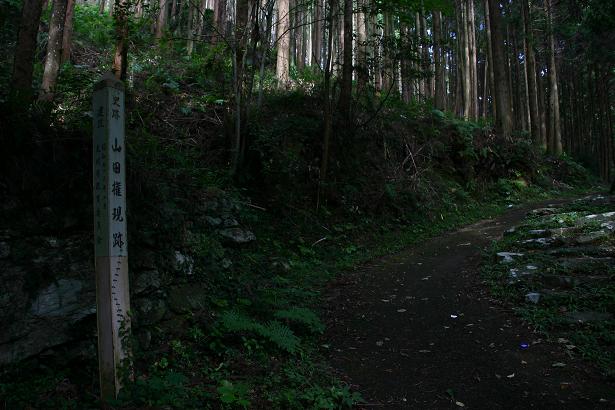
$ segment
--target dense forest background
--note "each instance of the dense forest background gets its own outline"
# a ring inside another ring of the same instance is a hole
[[[392,0],[254,0],[150,1],[0,0],[0,119],[2,124],[0,250],[3,273],[1,318],[7,330],[0,338],[0,362],[4,367],[0,390],[10,405],[46,401],[51,406],[96,402],[95,316],[92,312],[91,98],[94,84],[109,70],[126,84],[129,237],[137,377],[124,391],[117,406],[253,406],[259,408],[349,407],[360,398],[325,364],[326,339],[320,312],[323,288],[343,269],[523,201],[590,187],[613,176],[615,94],[615,3],[594,1]],[[47,311],[36,308],[46,296],[69,301]]]

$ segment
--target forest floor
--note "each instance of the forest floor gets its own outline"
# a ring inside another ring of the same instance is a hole
[[[551,341],[513,313],[512,308],[495,299],[480,273],[481,255],[484,249],[503,236],[504,232],[522,221],[528,211],[548,205],[544,203],[510,210],[502,216],[481,221],[454,232],[442,235],[402,252],[373,261],[332,283],[329,288],[327,313],[330,362],[366,400],[359,408],[448,409],[452,408],[509,409],[541,408],[577,409],[612,408],[615,398],[615,386],[594,366],[578,355],[571,355],[565,346]]]

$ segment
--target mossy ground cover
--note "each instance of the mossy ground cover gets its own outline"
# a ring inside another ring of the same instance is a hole
[[[612,261],[612,251],[615,240],[609,228],[604,226],[603,222],[594,222],[592,215],[607,214],[615,209],[609,198],[593,199],[570,202],[558,208],[548,215],[531,215],[513,232],[494,245],[485,260],[484,275],[495,296],[514,308],[517,313],[551,341],[567,341],[570,355],[581,355],[601,368],[604,373],[612,378],[615,374],[615,321],[612,316],[615,312],[615,266]],[[513,258],[513,263],[500,263],[497,252],[512,252],[524,254]],[[529,246],[532,240],[544,236],[556,239],[551,245]],[[538,303],[534,303],[525,296],[531,293],[541,294]],[[593,238],[591,234],[602,229],[607,230],[607,235]]]

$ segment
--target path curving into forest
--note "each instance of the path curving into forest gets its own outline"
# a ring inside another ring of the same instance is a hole
[[[366,404],[358,407],[369,409],[588,409],[615,408],[615,389],[597,371],[577,356],[572,358],[567,355],[564,346],[545,342],[509,310],[491,298],[479,274],[481,251],[506,230],[521,221],[530,208],[510,210],[500,217],[479,222],[452,233],[442,235],[403,252],[374,261],[332,283],[328,295],[328,338],[330,342],[330,364],[366,399]],[[566,368],[552,367],[556,362],[566,362]],[[520,343],[531,343],[529,349],[520,349]],[[536,204],[536,209],[546,204]]]

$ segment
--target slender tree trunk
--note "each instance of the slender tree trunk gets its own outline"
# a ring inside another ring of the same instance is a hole
[[[59,72],[62,49],[61,50],[67,3],[68,0],[54,0],[49,26],[49,33],[44,70],[39,99],[51,99],[53,90],[55,86]]]
[[[194,14],[195,8],[198,15],[200,13],[198,7],[198,3],[192,1],[188,3],[188,17],[186,27],[186,37],[187,35],[186,51],[188,55],[192,54],[194,47],[194,20],[195,16]]]
[[[334,15],[334,23],[333,46],[333,60],[332,64],[333,70],[333,75],[340,76],[340,69],[342,68],[343,50],[343,17],[340,22],[340,14],[341,16],[339,4],[336,4],[336,9],[333,11]]]
[[[197,23],[195,34],[196,40],[202,41],[203,37],[203,31],[205,23],[205,14],[208,9],[208,0],[201,0],[200,6],[198,10],[198,14],[196,19]]]
[[[235,13],[235,26],[233,46],[233,55],[234,88],[235,98],[235,139],[233,149],[232,171],[235,176],[239,176],[243,171],[246,149],[246,143],[243,124],[246,120],[244,114],[247,112],[244,86],[245,82],[245,73],[247,53],[249,10],[249,0],[236,0]]]
[[[468,6],[467,33],[469,45],[469,63],[470,85],[470,118],[474,119],[478,119],[478,85],[477,62],[477,51],[475,29],[475,19],[474,0],[468,0]]]
[[[297,69],[302,70],[305,66],[305,39],[304,35],[305,25],[305,13],[303,4],[296,4],[295,21],[295,36],[294,36],[296,44],[296,55],[295,60]]]
[[[314,21],[312,29],[312,60],[314,65],[321,67],[322,65],[322,41],[323,37],[322,22],[322,4],[321,0],[315,0],[314,5]]]
[[[167,0],[159,0],[159,13],[157,18],[156,25],[155,36],[158,41],[162,38],[167,21]]]
[[[403,53],[401,59],[401,78],[402,100],[406,103],[410,103],[412,96],[411,66],[411,62],[408,57],[408,53]],[[410,30],[406,22],[401,21],[400,24],[400,32],[402,43],[401,48],[408,49],[410,45],[408,39],[412,38],[411,37]]]
[[[382,49],[383,61],[383,67],[382,86],[383,90],[388,91],[396,82],[396,74],[394,66],[394,60],[391,55],[393,50],[388,46],[392,41],[394,33],[392,13],[388,12],[385,12],[383,17],[384,21],[383,34],[383,45]]]
[[[216,0],[214,7],[214,27],[215,33],[212,37],[212,44],[218,43],[222,38],[228,34],[227,25],[227,12],[228,0]]]
[[[506,77],[508,81],[509,105],[511,110],[513,127],[516,127],[516,116],[517,112],[515,100],[516,95],[515,90],[513,86],[513,77],[512,56],[514,48],[512,44],[510,33],[510,23],[506,22],[505,28],[506,32],[504,51],[505,59],[506,63],[505,65],[506,73]]]
[[[383,57],[380,45],[380,40],[382,39],[381,30],[378,25],[376,16],[372,13],[369,18],[369,22],[371,43],[372,44],[370,56],[375,62],[372,68],[373,73],[372,74],[375,89],[377,93],[381,92],[383,85],[382,75]]]
[[[493,117],[494,123],[497,122],[497,104],[495,96],[495,80],[493,54],[493,50],[491,28],[488,3],[485,0],[485,22],[487,42],[487,59],[489,87],[489,94],[491,102],[491,116]],[[488,106],[488,102],[486,100],[485,104]]]
[[[75,4],[75,0],[68,0],[64,26],[62,45],[62,49],[61,64],[70,60],[71,53],[72,39],[73,25]]]
[[[177,10],[179,0],[170,0],[171,2],[171,7],[170,22],[169,20],[171,32],[175,32],[177,28],[178,14],[178,8]],[[183,4],[180,6],[183,7]]]
[[[36,48],[36,43],[40,18],[42,10],[42,0],[25,0],[23,4],[18,36],[17,43],[15,50],[11,87],[14,92],[29,98],[32,96],[32,84],[34,55]]]
[[[520,62],[518,57],[519,53],[516,31],[516,28],[511,26],[510,30],[511,34],[510,48],[512,48],[510,69],[513,80],[511,87],[514,98],[513,111],[515,115],[515,122],[521,130],[527,131],[527,124],[525,114],[524,102],[525,100],[522,95],[523,87],[524,83],[522,83]]]
[[[339,108],[342,115],[346,120],[350,119],[351,112],[352,88],[353,66],[353,10],[353,0],[344,0],[344,34],[343,57],[343,66],[341,86],[339,101]]]
[[[332,132],[333,120],[331,86],[333,43],[334,24],[335,14],[337,10],[337,0],[329,0],[328,33],[326,59],[324,74],[324,92],[325,96],[324,100],[324,129],[322,155],[320,164],[319,187],[318,192],[317,209],[320,204],[320,199],[324,194],[325,187],[327,180],[329,157],[329,151]]]
[[[105,12],[106,0],[99,0],[99,14],[101,15]]]
[[[561,129],[557,73],[555,52],[555,38],[553,30],[554,10],[553,0],[545,0],[545,10],[547,14],[548,26],[549,59],[548,66],[548,72],[550,93],[549,110],[550,114],[549,123],[549,134],[551,137],[549,149],[550,153],[554,155],[562,155]]]
[[[271,40],[275,2],[270,0],[267,4],[266,17],[265,38],[262,42],[262,47],[260,62],[259,84],[258,103],[259,110],[262,106],[264,92],[264,88],[265,70],[268,52],[271,46]]]
[[[423,83],[423,91],[424,99],[426,100],[432,97],[431,92],[431,60],[429,51],[430,45],[427,29],[427,25],[424,8],[422,8],[419,14],[421,37],[421,68],[424,76]]]
[[[538,86],[536,76],[536,62],[534,50],[533,31],[531,25],[528,0],[522,0],[522,11],[524,34],[525,67],[528,84],[528,93],[530,120],[530,127],[534,144],[538,146],[544,146],[544,140],[541,131],[539,114],[538,109]]]
[[[459,63],[461,82],[461,97],[464,105],[460,105],[461,110],[459,113],[464,119],[471,119],[471,113],[472,93],[471,91],[472,85],[470,42],[469,30],[470,26],[468,15],[468,8],[467,6],[468,0],[460,0],[458,3],[458,11],[460,16],[459,33],[460,65]]]
[[[116,47],[114,57],[113,70],[116,78],[123,80],[127,79],[127,67],[128,59],[127,61],[128,47],[128,24],[129,0],[120,0],[116,3],[117,9],[114,16],[116,25]]]
[[[502,29],[503,29],[498,1],[494,0],[487,0],[489,8],[489,15],[491,26],[491,31],[493,52],[495,87],[495,94],[497,102],[497,113],[496,128],[500,134],[506,138],[511,136],[513,127],[512,118],[512,112],[510,104],[510,92],[506,73],[507,61],[504,51],[504,42]]]
[[[369,73],[367,57],[367,47],[366,42],[368,41],[367,34],[367,29],[365,9],[365,0],[359,0],[359,11],[357,15],[357,75],[357,88],[359,93],[366,89],[369,79]]]
[[[434,102],[435,108],[442,110],[446,110],[445,101],[445,87],[446,87],[444,75],[445,65],[443,62],[442,49],[442,32],[441,11],[433,11],[433,32],[434,44],[433,48],[435,71],[435,97]]]
[[[489,64],[489,60],[485,58],[483,73],[484,77],[483,82],[482,108],[482,119],[486,119],[488,114],[489,82],[489,73],[490,69]]]
[[[276,72],[278,83],[278,87],[284,89],[289,87],[290,83],[289,73],[290,59],[290,49],[289,4],[289,0],[278,0],[278,30],[277,28],[278,38],[277,57]]]
[[[541,134],[543,137],[545,152],[548,148],[548,142],[549,138],[547,132],[547,115],[548,105],[546,101],[547,98],[546,93],[546,86],[542,78],[538,79],[537,77],[538,89],[538,108],[541,131]]]

